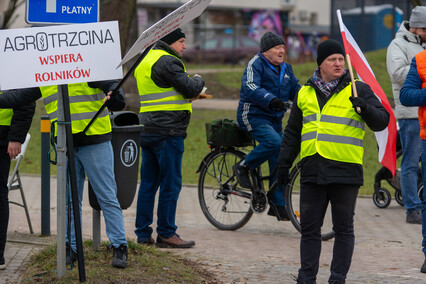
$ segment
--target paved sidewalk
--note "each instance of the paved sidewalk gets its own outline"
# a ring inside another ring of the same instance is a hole
[[[177,222],[179,227],[178,232],[183,238],[196,240],[196,247],[186,250],[172,250],[176,253],[205,264],[206,268],[216,273],[224,283],[294,283],[292,276],[297,275],[299,260],[299,235],[289,222],[279,222],[265,214],[255,214],[246,226],[237,231],[221,231],[214,228],[206,219],[202,213],[198,202],[196,186],[185,186],[182,190],[178,206]],[[426,275],[418,271],[424,259],[421,249],[421,225],[405,224],[405,210],[393,200],[388,208],[380,209],[375,206],[371,198],[358,198],[355,220],[356,244],[353,260],[347,283],[426,283]],[[40,176],[23,176],[22,180],[27,200],[30,204],[30,212],[35,234],[30,236],[23,208],[11,204],[11,209],[8,242],[6,248],[6,270],[0,272],[0,283],[15,283],[20,281],[20,270],[24,268],[29,256],[42,248],[44,244],[55,243],[56,227],[56,179],[51,179],[51,229],[52,237],[40,237]],[[318,277],[318,283],[327,283],[333,241],[323,242],[320,271]],[[83,205],[83,238],[92,238],[92,215],[86,188]],[[136,198],[131,207],[123,211],[127,237],[135,241],[134,228],[136,205]],[[11,191],[10,200],[20,201],[19,191]],[[105,227],[102,220],[102,238],[106,240]]]

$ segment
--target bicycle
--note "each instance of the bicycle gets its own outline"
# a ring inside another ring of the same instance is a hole
[[[264,212],[269,205],[276,211],[276,206],[269,200],[276,189],[277,183],[273,183],[270,190],[266,191],[263,182],[271,179],[271,176],[262,176],[260,167],[249,172],[253,185],[252,189],[242,187],[238,182],[232,170],[233,165],[245,158],[248,151],[244,148],[250,144],[255,147],[255,142],[250,136],[250,143],[241,143],[237,146],[223,145],[218,145],[208,142],[211,151],[204,157],[197,171],[199,173],[198,194],[200,205],[203,213],[207,219],[212,225],[221,230],[236,230],[242,228],[250,219],[254,212],[259,213]],[[289,182],[285,190],[286,210],[291,222],[299,233],[301,230],[300,223],[299,204],[300,182],[300,161],[291,170],[289,176]],[[334,233],[332,230],[331,214],[328,208],[322,229],[322,240],[327,240],[334,237]]]

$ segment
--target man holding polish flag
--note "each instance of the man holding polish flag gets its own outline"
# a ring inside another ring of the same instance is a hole
[[[319,44],[317,50],[317,67],[312,76],[301,88],[293,100],[293,106],[284,132],[279,154],[277,174],[279,184],[288,184],[288,172],[299,153],[301,161],[300,196],[300,222],[301,228],[300,259],[301,263],[297,278],[297,283],[315,283],[318,271],[321,251],[321,229],[328,206],[331,206],[333,228],[335,235],[332,261],[330,267],[329,283],[344,283],[351,264],[355,243],[354,224],[355,205],[359,189],[363,182],[363,159],[364,149],[363,142],[366,126],[376,132],[382,132],[389,128],[389,120],[392,110],[388,111],[381,103],[388,103],[382,91],[383,98],[377,95],[380,85],[366,79],[374,76],[365,63],[360,68],[358,62],[366,62],[347,39],[348,33],[343,32],[346,50],[335,40],[327,40]],[[345,69],[345,56],[349,52],[357,65],[356,69],[364,82],[354,79],[350,62],[347,61],[349,68]],[[391,171],[395,171],[396,164],[387,163]],[[386,161],[388,153],[383,153],[381,160]],[[362,76],[367,70],[371,76]],[[395,158],[395,143],[393,153]],[[391,136],[388,130],[387,137]]]
[[[356,42],[343,22],[340,10],[337,10],[337,15],[341,33],[347,59],[349,54],[348,66],[351,72],[352,66],[350,66],[352,60],[353,66],[357,73],[360,80],[361,80],[370,86],[372,90],[381,102],[390,115],[388,127],[384,131],[375,132],[376,139],[379,147],[379,162],[391,172],[394,177],[396,169],[396,148],[397,130],[395,116],[384,92],[377,81],[373,72],[365,57]]]

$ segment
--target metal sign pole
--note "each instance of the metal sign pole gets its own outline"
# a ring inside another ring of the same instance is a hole
[[[58,278],[65,276],[66,268],[66,254],[65,250],[66,246],[66,180],[66,148],[65,125],[61,124],[57,124],[57,274]],[[58,107],[57,111],[58,117],[57,116],[58,121],[64,121],[63,96],[68,96],[68,92],[67,88],[58,87]]]

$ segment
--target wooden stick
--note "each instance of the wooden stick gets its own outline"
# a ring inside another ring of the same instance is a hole
[[[349,54],[346,54],[346,60],[348,65],[348,69],[350,74],[352,85],[353,93],[353,97],[358,97],[356,87],[353,73],[352,66]],[[361,113],[361,109],[358,107],[356,107],[356,110],[359,115]]]

